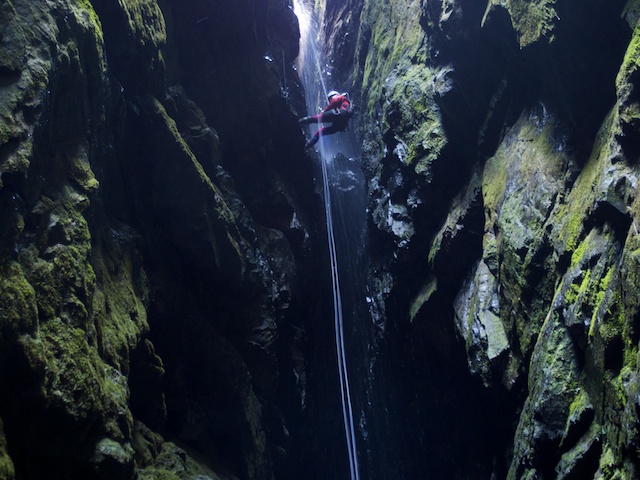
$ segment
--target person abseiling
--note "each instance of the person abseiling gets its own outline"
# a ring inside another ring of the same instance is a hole
[[[304,117],[299,120],[299,124],[308,124],[322,122],[330,122],[331,125],[322,127],[316,131],[312,137],[307,141],[305,147],[309,148],[317,143],[321,135],[329,135],[343,131],[348,127],[348,122],[352,115],[352,107],[348,93],[340,93],[336,91],[330,91],[327,96],[328,100],[328,105],[317,115]]]

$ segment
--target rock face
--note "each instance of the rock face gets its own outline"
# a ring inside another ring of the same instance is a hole
[[[325,37],[329,48],[356,59],[352,69],[340,76],[362,107],[359,127],[363,142],[363,164],[368,178],[371,246],[370,285],[379,322],[386,324],[386,354],[403,355],[416,371],[402,386],[417,399],[414,426],[422,435],[408,434],[408,438],[427,438],[422,460],[401,478],[420,478],[421,469],[440,478],[554,479],[559,478],[637,478],[639,449],[637,272],[639,143],[638,116],[638,37],[639,2],[554,0],[541,2],[444,0],[435,2],[362,0],[359,4],[357,40],[346,46],[330,33]],[[325,18],[341,29],[341,2],[326,1]]]
[[[315,203],[310,162],[303,154],[304,139],[295,119],[302,97],[292,66],[298,51],[298,26],[288,1],[181,2],[146,0],[128,2],[61,0],[42,2],[11,0],[0,4],[0,386],[0,478],[156,479],[163,478],[268,479],[295,470],[295,461],[285,459],[297,451],[288,434],[302,427],[288,425],[299,413],[304,387],[303,365],[298,362],[302,321],[317,300],[304,272],[314,268]]]

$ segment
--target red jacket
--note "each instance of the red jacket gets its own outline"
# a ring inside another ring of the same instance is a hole
[[[344,110],[348,112],[349,111],[350,103],[347,97],[341,94],[333,96],[330,101],[328,105],[324,108],[324,112],[334,109],[340,109]]]

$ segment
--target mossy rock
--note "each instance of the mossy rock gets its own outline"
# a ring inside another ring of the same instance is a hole
[[[628,0],[623,12],[623,17],[625,17],[631,28],[635,28],[640,22],[640,0]]]
[[[89,193],[98,189],[99,183],[95,177],[90,165],[89,158],[88,149],[86,145],[80,143],[75,152],[69,152],[66,159],[66,168],[69,178],[76,182],[77,185],[85,192]]]
[[[7,444],[4,432],[2,419],[0,417],[0,480],[15,480],[15,471],[14,467],[13,462],[7,451]]]
[[[0,65],[5,76],[7,72],[18,72],[24,68],[26,61],[26,38],[22,23],[11,2],[7,1],[0,4],[0,35],[3,41],[2,48],[0,52]]]
[[[637,145],[640,140],[640,102],[638,95],[640,68],[640,3],[636,1],[628,3],[625,14],[633,29],[633,35],[626,52],[620,69],[616,79],[616,88],[618,99],[618,122],[614,128],[619,140],[627,154],[632,157],[640,155]]]
[[[102,408],[104,374],[101,361],[95,350],[88,345],[86,331],[67,325],[58,320],[45,323],[38,332],[45,346],[44,352],[46,356],[44,360],[47,372],[47,390],[53,404],[64,411],[77,421],[86,422],[94,419]]]
[[[600,329],[601,333],[608,332],[613,328],[619,333],[622,325],[612,326],[619,323],[620,318],[612,313],[621,311],[620,298],[617,294],[618,276],[617,258],[620,253],[620,248],[616,241],[611,229],[595,230],[590,231],[573,253],[570,267],[565,276],[564,282],[560,289],[561,296],[557,300],[556,305],[564,304],[567,309],[564,315],[566,324],[571,325],[582,323],[586,317],[586,324],[589,328],[589,336],[593,335],[596,328]],[[610,334],[606,334],[604,338],[610,338]]]
[[[226,476],[219,476],[210,469],[199,462],[189,455],[187,451],[170,442],[163,443],[160,451],[154,461],[153,465],[137,470],[137,478],[140,480],[191,480],[195,479],[210,480],[232,480]]]
[[[434,265],[439,262],[444,265],[449,261],[447,253],[459,238],[459,234],[465,233],[461,226],[466,224],[473,215],[472,213],[474,206],[479,203],[479,198],[482,194],[481,187],[482,178],[481,173],[478,168],[474,173],[465,190],[455,197],[450,208],[447,218],[432,242],[428,257],[429,264]]]
[[[237,278],[245,268],[250,255],[246,250],[248,246],[240,230],[233,213],[227,204],[222,192],[207,174],[181,135],[175,122],[169,115],[161,102],[152,97],[147,97],[145,103],[145,112],[151,128],[165,140],[153,149],[154,157],[144,160],[155,164],[146,164],[142,167],[153,171],[151,189],[155,214],[164,221],[173,223],[172,240],[194,263],[212,265],[223,275]]]
[[[512,24],[518,35],[520,46],[523,48],[539,41],[545,41],[551,43],[554,39],[554,34],[555,22],[559,20],[555,8],[556,0],[528,1],[530,0],[490,0],[484,18],[486,19],[490,12],[497,7],[505,7],[511,18]]]
[[[144,468],[153,464],[154,460],[159,453],[164,442],[164,440],[160,434],[154,432],[141,422],[135,420],[134,425],[134,429],[132,437],[132,443],[135,453],[135,463],[138,468]]]
[[[64,208],[59,204],[55,204],[48,215],[48,229],[43,236],[43,241],[53,245],[38,252],[36,245],[30,245],[23,249],[20,256],[27,271],[27,278],[35,290],[38,306],[42,319],[64,316],[72,323],[83,325],[89,318],[92,298],[95,288],[96,277],[88,257],[90,250],[90,236],[88,224],[82,215],[73,208]]]
[[[115,3],[102,1],[91,1],[97,15],[93,14],[92,9],[86,7],[87,0],[74,0],[81,10],[87,12],[92,22],[100,21],[106,44],[111,44],[110,68],[114,70],[124,88],[137,94],[144,95],[151,90],[158,94],[163,88],[165,69],[162,49],[167,41],[167,31],[164,17],[161,8],[155,0],[136,0]]]
[[[32,25],[41,25],[43,30],[47,29],[52,18],[47,14],[48,9],[39,8],[39,4],[32,4],[27,8],[20,8],[20,14],[16,13],[13,2],[3,2],[0,8],[0,27],[2,39],[2,49],[0,49],[0,76],[3,84],[0,100],[0,145],[2,149],[2,157],[0,161],[0,186],[2,186],[2,176],[6,173],[25,174],[30,164],[33,145],[32,135],[40,114],[43,97],[42,93],[46,91],[51,64],[51,60],[48,56],[48,46],[38,36],[38,31]]]
[[[377,115],[379,101],[383,97],[385,85],[393,69],[406,69],[412,64],[421,65],[426,58],[426,48],[425,33],[420,23],[422,13],[419,2],[407,2],[394,0],[385,2],[366,2],[361,15],[361,22],[364,28],[372,32],[366,44],[360,45],[356,55],[356,64],[361,64],[365,67],[355,74],[361,74],[362,90],[365,94],[364,102],[368,105],[367,112],[371,115]],[[394,25],[404,25],[401,29],[395,28]]]
[[[135,33],[139,41],[145,48],[158,49],[166,42],[166,27],[163,14],[157,2],[150,0],[134,0],[121,5],[127,15],[129,24],[131,31]]]
[[[2,49],[0,49],[0,77],[3,81],[3,95],[0,101],[0,116],[3,120],[0,124],[0,145],[5,144],[11,137],[15,137],[19,131],[13,118],[13,114],[19,101],[19,92],[10,90],[4,84],[16,84],[19,80],[19,73],[27,66],[27,51],[28,41],[22,21],[16,12],[12,3],[7,1],[0,4],[0,36],[2,40]]]
[[[629,78],[640,68],[640,18],[635,18],[636,23],[632,25],[633,33],[631,40],[625,54],[617,79],[619,93],[623,82],[628,82]],[[633,16],[640,15],[640,3],[636,2],[632,7],[631,1],[624,13],[629,18]],[[632,88],[632,85],[626,85],[626,88]]]
[[[16,263],[10,263],[5,265],[0,265],[0,339],[2,343],[13,340],[21,335],[34,332],[38,324],[38,311],[35,291],[24,275],[21,267]]]
[[[371,213],[374,225],[389,235],[399,248],[408,248],[419,226],[419,220],[422,187],[436,190],[440,187],[434,180],[436,174],[447,168],[442,164],[449,141],[443,123],[440,98],[453,83],[447,80],[451,67],[430,67],[428,59],[431,42],[426,33],[424,23],[427,13],[421,3],[395,0],[388,2],[365,2],[360,17],[359,43],[356,50],[354,83],[359,85],[362,96],[361,100],[363,118],[360,123],[366,131],[364,143],[364,168],[372,180],[369,184]]]
[[[481,261],[463,285],[454,302],[456,328],[464,340],[470,371],[474,374],[479,375],[486,387],[494,382],[494,366],[499,362],[500,358],[505,357],[510,348],[510,344],[505,327],[499,315],[498,292],[499,285],[497,279],[491,272],[485,263]]]
[[[134,475],[134,462],[133,458],[134,454],[133,448],[127,443],[121,443],[109,438],[103,438],[95,446],[94,451],[89,463],[89,468],[98,474],[97,477],[112,480],[130,480]]]
[[[83,16],[87,20],[86,24],[90,26],[94,31],[96,35],[102,44],[103,40],[102,24],[90,0],[73,0],[71,7],[79,21],[82,22]]]
[[[564,194],[566,173],[572,160],[566,154],[562,139],[557,137],[557,124],[553,116],[548,114],[542,105],[537,109],[523,113],[501,144],[493,157],[487,160],[482,175],[482,195],[485,213],[483,248],[483,260],[495,276],[501,278],[500,315],[506,318],[512,317],[515,324],[516,339],[525,358],[529,356],[540,327],[546,316],[554,294],[555,274],[555,263],[550,251],[551,240],[548,233],[555,220],[552,213],[558,199]],[[536,289],[536,295],[528,295],[524,292]]]
[[[391,130],[399,141],[405,145],[404,154],[399,156],[402,162],[413,167],[416,173],[431,179],[431,165],[439,158],[442,151],[447,144],[447,138],[443,127],[439,108],[435,101],[434,83],[436,78],[435,73],[423,65],[412,65],[405,69],[396,70],[385,82],[385,101],[383,105],[383,120],[385,127]]]
[[[64,448],[79,448],[81,443],[92,440],[88,434],[90,426],[100,425],[100,430],[115,440],[120,442],[130,438],[133,428],[133,419],[128,407],[129,392],[126,378],[120,372],[104,363],[84,330],[68,325],[58,319],[49,321],[40,326],[37,336],[24,336],[20,343],[25,356],[34,374],[32,378],[40,382],[39,392],[46,405],[46,412],[42,413],[47,415],[64,434],[60,433],[58,437],[59,443],[52,447],[52,454],[61,455]],[[51,432],[39,432],[45,436]]]
[[[144,300],[149,294],[146,274],[140,267],[134,265],[141,260],[135,258],[134,247],[121,245],[102,246],[93,250],[92,260],[96,273],[96,289],[92,299],[91,308],[102,356],[110,363],[123,371],[128,371],[129,352],[136,347],[145,333],[149,330],[146,307]]]

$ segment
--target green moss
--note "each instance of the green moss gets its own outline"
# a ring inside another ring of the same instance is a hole
[[[101,382],[101,397],[103,404],[103,416],[106,433],[111,437],[121,442],[128,442],[133,433],[134,425],[133,416],[129,408],[129,390],[127,377],[115,368],[109,365],[103,365],[104,376],[100,378]]]
[[[53,260],[53,264],[55,268],[56,280],[61,291],[76,293],[84,299],[89,299],[95,286],[95,274],[92,267],[89,263],[85,253],[75,246],[60,247],[56,249],[56,255]]]
[[[148,467],[143,470],[139,470],[137,478],[140,480],[183,480],[183,477],[175,473],[163,468]]]
[[[589,397],[585,390],[581,389],[575,397],[569,408],[569,418],[578,418],[583,412],[592,407]]]
[[[130,30],[135,33],[141,45],[148,47],[153,46],[157,51],[166,41],[166,27],[161,9],[155,1],[149,0],[131,0],[121,4],[128,18]]]
[[[623,346],[623,369],[628,367],[634,370],[638,368],[638,345],[634,340],[635,334],[633,320],[634,317],[629,315],[625,299],[620,289],[616,293],[616,299],[619,305],[619,310],[618,315],[622,330]],[[620,288],[623,289],[624,285]]]
[[[419,2],[409,2],[405,0],[394,0],[385,2],[366,2],[361,17],[362,29],[370,29],[371,35],[366,48],[366,59],[357,58],[355,64],[364,64],[361,82],[364,101],[367,105],[367,111],[375,115],[379,108],[386,82],[392,75],[393,70],[401,71],[406,69],[412,64],[421,64],[426,56],[426,45],[425,34],[420,23],[422,16]],[[357,50],[356,57],[363,55],[363,51]],[[397,29],[396,25],[403,25]],[[420,68],[426,68],[423,64]],[[359,71],[353,72],[358,75]]]
[[[584,274],[577,278],[580,280],[580,286],[573,282],[570,286],[569,289],[565,295],[565,300],[567,305],[573,304],[578,301],[584,301],[584,297],[588,290],[591,278],[591,271],[587,270]]]
[[[511,207],[515,215],[522,216],[522,199],[517,195],[524,189],[540,181],[540,175],[549,183],[549,191],[544,195],[552,195],[559,186],[554,185],[560,178],[567,163],[564,154],[556,148],[558,143],[553,139],[554,125],[552,121],[545,121],[528,113],[521,116],[511,133],[502,143],[494,156],[487,160],[484,171],[482,188],[485,207],[492,212],[498,212],[503,206],[503,202],[508,183],[511,183],[517,199]],[[525,198],[531,203],[530,194]],[[505,212],[500,213],[506,217]],[[536,200],[543,203],[541,199]]]
[[[507,8],[510,14],[514,27],[518,34],[520,46],[525,47],[545,37],[550,43],[554,39],[553,35],[554,23],[555,19],[558,18],[554,7],[556,0],[544,0],[533,2],[526,0],[507,0]]]
[[[571,269],[579,271],[579,275],[573,280],[568,290],[565,294],[566,303],[569,304],[579,301],[584,302],[590,286],[592,272],[591,269],[587,268],[590,256],[593,254],[593,235],[589,235],[576,247],[572,254],[571,265]],[[576,280],[580,282],[578,286]]]
[[[140,480],[182,480],[198,478],[220,478],[215,473],[205,466],[200,464],[185,451],[174,444],[170,442],[164,442],[162,447],[153,464],[143,469],[137,470],[137,478]]]
[[[634,27],[634,32],[628,47],[627,47],[618,78],[619,82],[623,78],[628,78],[629,75],[640,67],[640,21]]]
[[[14,148],[8,147],[9,152],[0,166],[0,175],[7,173],[23,173],[27,171],[31,161],[32,142],[22,142]],[[13,119],[8,124],[14,124],[6,135],[5,143],[20,136],[24,133],[24,125],[17,125]],[[5,118],[3,115],[0,119],[0,125],[4,124]],[[0,126],[0,136],[2,136],[3,130]]]
[[[62,301],[62,293],[56,284],[54,276],[54,264],[38,258],[30,268],[29,277],[30,281],[33,286],[36,295],[38,310],[41,319],[45,320],[53,318],[58,312]]]
[[[615,338],[622,337],[624,326],[624,317],[620,293],[616,287],[618,283],[613,281],[617,273],[617,268],[612,266],[601,279],[595,294],[595,309],[589,333],[592,336],[594,326],[597,322],[597,316],[601,317],[599,324],[599,333],[604,343],[605,347],[611,343]]]
[[[59,320],[53,320],[42,325],[39,332],[44,345],[47,381],[47,395],[51,401],[77,421],[84,422],[94,418],[97,412],[102,411],[102,375],[101,362],[96,351],[89,347],[85,330],[68,325]]]
[[[622,310],[624,318],[625,358],[625,364],[637,365],[637,342],[633,342],[631,339],[637,336],[637,330],[638,326],[636,320],[640,311],[640,249],[636,249],[640,243],[640,236],[634,234],[634,228],[632,227],[625,246],[625,252],[623,258],[621,273],[621,280]],[[633,216],[637,218],[638,199],[635,200]]]
[[[86,221],[76,211],[73,217],[58,205],[54,209],[63,213],[62,218],[55,214],[50,214],[51,230],[48,234],[49,240],[58,239],[73,244],[69,245],[58,243],[44,250],[42,259],[37,245],[33,244],[22,249],[20,257],[25,269],[25,275],[34,292],[40,321],[47,321],[61,316],[74,325],[84,325],[90,318],[91,299],[95,289],[96,277],[88,258],[91,248],[89,231]]]
[[[5,1],[0,4],[0,18],[2,18],[2,33],[3,47],[0,51],[0,65],[4,69],[11,71],[18,71],[24,68],[25,63],[26,45],[26,37],[23,24],[11,1]]]
[[[4,265],[0,265],[0,339],[4,339],[7,337],[16,337],[22,334],[32,331],[37,325],[37,307],[36,298],[34,290],[25,277],[20,266],[14,263]]]
[[[130,349],[134,347],[147,327],[145,308],[134,292],[130,255],[126,252],[116,251],[112,260],[114,270],[110,272],[100,261],[96,263],[100,276],[99,280],[88,257],[92,249],[86,223],[78,221],[79,217],[56,218],[59,224],[68,226],[68,236],[73,245],[56,244],[45,251],[45,258],[31,258],[28,250],[23,258],[29,267],[29,277],[35,286],[35,295],[43,313],[41,317],[42,323],[36,335],[24,338],[23,349],[33,370],[42,376],[43,397],[75,423],[94,422],[98,419],[108,436],[116,441],[127,441],[133,428],[133,419],[128,406],[129,393],[126,377],[120,372],[129,370],[128,360]],[[53,210],[68,214],[67,210],[55,204]],[[96,327],[99,331],[102,342],[96,342]],[[111,299],[111,305],[106,305],[106,295]],[[101,354],[112,364],[107,365]],[[91,260],[100,259],[95,254]],[[65,222],[77,222],[73,226]],[[104,293],[105,283],[109,286]],[[123,274],[123,265],[127,266]]]
[[[99,186],[99,182],[97,181],[88,161],[86,159],[76,158],[68,162],[67,168],[69,175],[84,191],[89,192],[96,190]]]
[[[626,52],[623,62],[616,79],[616,86],[620,107],[618,112],[621,124],[634,125],[640,117],[640,104],[635,100],[630,100],[636,95],[633,91],[638,89],[637,82],[631,80],[640,68],[640,20],[638,20],[638,12],[640,11],[639,2],[633,2],[633,6],[631,13],[627,9],[627,18],[635,16],[634,32]],[[630,2],[626,8],[631,9],[632,2]],[[631,127],[634,129],[638,127]]]
[[[80,428],[87,428],[99,419],[106,434],[118,441],[129,438],[133,425],[133,420],[128,407],[129,395],[126,378],[112,367],[104,364],[86,331],[57,319],[44,323],[39,330],[38,339],[30,342],[32,363],[35,368],[41,369],[43,376],[43,394],[48,403]]]
[[[585,255],[588,251],[588,247],[590,246],[589,241],[585,240],[579,244],[577,248],[573,251],[571,259],[571,265],[579,265],[584,262]]]
[[[565,288],[564,295],[566,305],[578,305],[582,312],[590,312],[589,337],[593,336],[598,331],[605,345],[622,333],[623,321],[621,297],[619,291],[615,288],[618,284],[618,265],[606,265],[611,261],[606,255],[601,257],[603,245],[610,241],[610,233],[592,231],[573,252],[570,271],[577,272],[571,283]],[[590,266],[592,258],[602,258],[596,265]]]
[[[42,338],[37,333],[33,335],[24,335],[19,339],[19,344],[22,349],[22,353],[28,365],[32,372],[36,372],[43,381],[43,383],[37,387],[42,398],[46,397],[46,392],[44,382],[44,380],[47,374],[48,360],[46,345]]]
[[[436,160],[447,143],[447,139],[443,128],[439,109],[435,101],[433,88],[434,76],[432,71],[420,65],[412,65],[407,68],[395,69],[392,81],[387,82],[385,97],[386,101],[383,108],[383,121],[385,128],[393,130],[396,136],[406,147],[404,153],[400,158],[406,165],[412,165],[417,173],[429,177],[431,164]]]
[[[373,112],[377,110],[376,106],[382,96],[382,90],[384,85],[384,81],[391,72],[393,68],[393,61],[391,57],[391,43],[388,35],[392,27],[389,20],[388,13],[380,11],[377,16],[372,28],[371,40],[373,49],[369,51],[365,62],[364,71],[362,79],[362,91],[367,93],[366,97],[368,102],[367,107],[367,112]]]
[[[86,13],[91,24],[94,28],[96,33],[102,42],[103,40],[103,34],[102,25],[100,19],[93,6],[90,0],[73,0],[76,5],[83,11]]]
[[[106,465],[113,465],[114,463],[123,469],[128,467],[133,466],[133,459],[134,453],[131,445],[127,442],[120,442],[108,437],[105,437],[100,440],[95,447],[93,452],[92,463],[97,466]]]
[[[617,270],[616,267],[612,266],[608,270],[604,277],[601,278],[597,294],[596,295],[596,303],[601,304],[605,299],[606,294],[608,293],[611,286],[612,281]]]
[[[617,464],[616,456],[613,450],[609,445],[604,450],[600,458],[599,466],[599,470],[605,479],[612,479],[616,472],[616,468]]]
[[[601,178],[603,169],[611,154],[609,143],[614,116],[612,111],[605,121],[597,136],[593,151],[587,163],[580,173],[570,192],[564,200],[564,204],[557,206],[555,217],[556,231],[559,243],[563,246],[565,250],[572,253],[578,246],[583,233],[584,222],[594,205],[598,186]]]
[[[482,190],[483,199],[485,207],[488,211],[496,212],[502,202],[507,186],[507,169],[503,161],[503,155],[497,154],[489,159],[485,165],[483,177]]]
[[[428,283],[424,285],[420,292],[416,297],[413,302],[410,309],[410,321],[413,322],[418,313],[422,307],[431,297],[437,290],[438,286],[437,279],[434,278]]]

